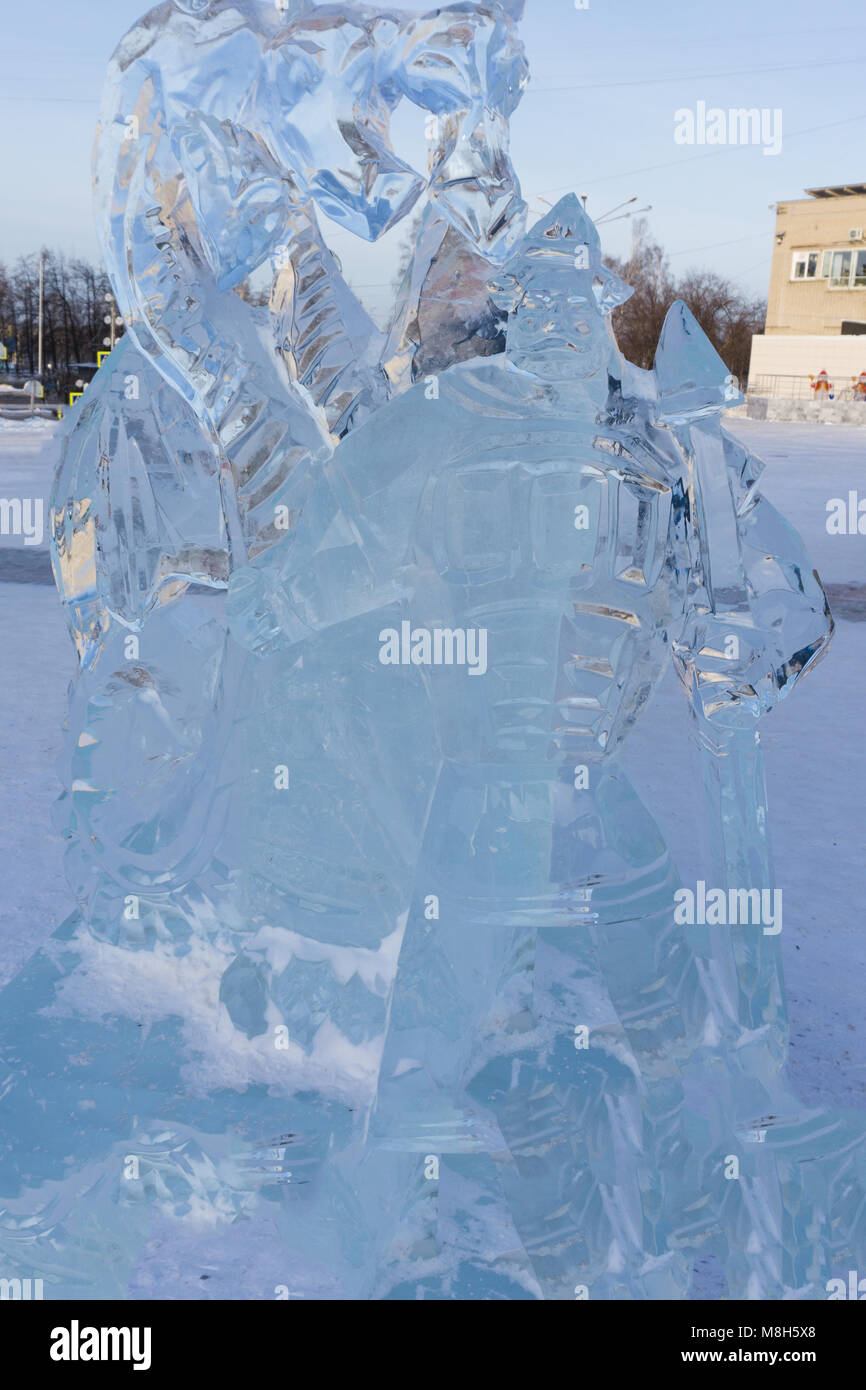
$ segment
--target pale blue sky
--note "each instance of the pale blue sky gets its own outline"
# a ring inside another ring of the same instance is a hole
[[[720,6],[676,0],[590,0],[589,10],[575,10],[573,0],[529,0],[521,29],[528,51],[533,81],[512,122],[512,151],[525,193],[535,213],[567,191],[589,194],[588,210],[598,216],[633,194],[653,207],[650,224],[678,270],[691,265],[714,267],[763,295],[768,279],[773,216],[767,204],[800,195],[806,186],[866,179],[866,19],[855,4],[825,12],[809,0],[727,0]],[[0,259],[7,262],[43,243],[96,257],[90,200],[90,152],[105,64],[122,33],[148,8],[138,0],[0,0]],[[760,147],[685,147],[674,143],[674,113],[699,101],[718,107],[782,108],[783,148],[778,156],[765,156]],[[360,248],[345,235],[335,242],[350,277],[375,310],[389,297],[395,247]],[[627,249],[631,223],[619,220],[604,231],[605,248],[615,255]]]

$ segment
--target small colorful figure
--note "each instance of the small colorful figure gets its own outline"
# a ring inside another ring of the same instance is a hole
[[[815,393],[817,400],[824,393],[825,397],[830,400],[834,399],[833,383],[829,379],[826,370],[822,370],[817,377],[810,376],[811,388]]]

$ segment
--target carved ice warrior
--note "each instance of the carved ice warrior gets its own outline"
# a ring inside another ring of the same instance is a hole
[[[528,233],[491,289],[509,315],[505,357],[461,363],[408,391],[347,437],[326,464],[292,536],[232,581],[228,606],[233,636],[259,654],[287,651],[304,667],[321,645],[338,640],[359,668],[378,661],[377,639],[402,631],[401,663],[415,666],[428,691],[439,762],[394,989],[371,1137],[391,1176],[393,1242],[381,1289],[462,1297],[570,1297],[581,1284],[595,1297],[682,1297],[688,1292],[695,1249],[717,1239],[732,1293],[779,1287],[768,1236],[742,1244],[736,1232],[749,1218],[744,1186],[721,1178],[734,1127],[765,1093],[753,1077],[776,1067],[765,1036],[751,1050],[730,974],[704,930],[674,926],[675,872],[662,836],[621,769],[621,746],[673,656],[699,717],[723,741],[772,705],[820,654],[831,630],[825,599],[795,536],[753,488],[761,465],[719,428],[732,395],[728,373],[684,305],[670,310],[653,374],[628,367],[616,349],[607,316],[631,291],[601,264],[597,232],[572,195]],[[474,680],[458,655],[478,632],[486,633],[487,672]],[[438,1155],[439,1183],[417,1181],[424,1154]],[[376,680],[386,709],[393,667],[377,663]],[[735,659],[718,636],[732,621],[740,638]],[[574,1045],[577,1024],[592,1031],[589,1050]],[[714,1073],[716,1098],[691,1094]],[[436,631],[453,660],[434,662]],[[775,1173],[755,1178],[779,1198]],[[329,698],[312,681],[309,700]]]

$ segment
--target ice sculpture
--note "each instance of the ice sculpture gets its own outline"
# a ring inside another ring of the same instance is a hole
[[[852,1251],[864,1185],[863,1127],[856,1117],[802,1113],[784,1085],[785,1015],[776,936],[760,916],[733,932],[681,920],[672,855],[621,766],[622,748],[671,658],[682,678],[702,752],[720,885],[746,906],[772,890],[757,722],[824,653],[832,628],[823,592],[794,533],[756,490],[762,465],[720,425],[737,388],[685,305],[671,307],[652,372],[635,370],[618,353],[608,315],[631,291],[603,265],[596,230],[572,195],[530,230],[507,150],[508,121],[527,78],[515,24],[522,5],[460,3],[428,14],[244,0],[177,0],[146,15],[114,57],[94,158],[97,203],[108,270],[129,331],[70,418],[52,509],[55,570],[81,663],[71,694],[62,824],[79,909],[4,993],[0,1245],[4,1273],[44,1279],[47,1297],[183,1293],[206,1234],[221,1296],[364,1298],[685,1298],[698,1253],[718,1256],[732,1297],[822,1297],[826,1275]],[[390,325],[380,334],[355,298],[319,229],[322,212],[351,234],[374,240],[420,204],[422,222]],[[415,170],[393,151],[388,120],[403,99],[417,106],[429,137],[429,167]],[[256,308],[245,287],[253,273],[271,277],[270,308]],[[147,1283],[167,1248],[187,1274]]]
[[[617,353],[607,315],[630,291],[601,264],[598,237],[575,197],[568,197],[523,240],[491,288],[509,315],[505,355],[457,365],[402,395],[340,442],[287,543],[233,577],[228,602],[233,635],[249,649],[304,673],[311,709],[329,702],[317,665],[352,658],[357,671],[378,660],[378,687],[414,669],[425,680],[439,758],[395,980],[371,1132],[373,1146],[390,1155],[388,1191],[400,1194],[387,1277],[404,1295],[572,1297],[577,1286],[597,1297],[684,1297],[696,1254],[721,1229],[730,1292],[778,1294],[794,1276],[782,1260],[784,1214],[773,1156],[762,1166],[745,1146],[760,1114],[778,1114],[783,1022],[776,943],[758,924],[736,939],[674,922],[675,873],[660,834],[618,764],[623,743],[673,654],[692,704],[706,755],[726,885],[763,888],[764,803],[754,725],[822,652],[831,630],[825,600],[797,539],[755,489],[760,464],[720,429],[719,415],[737,395],[727,371],[683,304],[670,310],[652,376],[627,368]],[[755,1209],[775,1213],[777,1237],[740,1241]],[[739,1184],[724,1181],[724,1163],[733,1148],[754,1171]],[[418,1182],[419,1156],[438,1156],[439,1187]],[[406,767],[415,744],[389,722],[388,741],[403,740]],[[589,1051],[574,1047],[578,1027],[591,1028]]]

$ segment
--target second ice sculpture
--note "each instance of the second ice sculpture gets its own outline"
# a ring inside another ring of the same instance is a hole
[[[858,1117],[801,1112],[785,1085],[786,1023],[772,897],[758,723],[825,651],[833,623],[799,538],[757,491],[761,464],[720,425],[738,390],[686,306],[671,307],[651,373],[622,361],[608,317],[631,290],[602,264],[598,234],[573,195],[530,229],[507,151],[508,122],[527,77],[514,22],[522,6],[464,3],[414,16],[356,6],[179,0],[152,12],[123,40],[112,66],[95,158],[97,198],[107,264],[129,331],[71,416],[54,498],[54,563],[81,666],[72,690],[61,821],[79,909],[4,993],[0,1245],[5,1273],[45,1280],[47,1297],[196,1296],[192,1261],[207,1244],[213,1291],[224,1297],[611,1299],[688,1297],[699,1254],[720,1260],[729,1297],[822,1297],[828,1273],[861,1257],[866,1150]],[[671,659],[680,673],[702,753],[720,899],[741,914],[689,922],[669,848],[621,767],[622,749]],[[348,234],[375,239],[421,204],[421,227],[390,324],[380,333],[356,301],[318,227],[323,212]],[[393,151],[388,119],[404,98],[421,109],[429,137],[429,168],[416,171]],[[269,273],[270,310],[250,303],[248,277]]]

